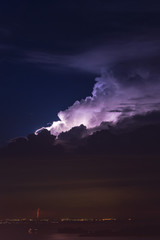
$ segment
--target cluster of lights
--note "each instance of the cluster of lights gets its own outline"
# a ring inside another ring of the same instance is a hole
[[[70,221],[75,222],[84,222],[91,221],[89,222],[96,221],[100,221],[98,222],[105,221],[114,221],[118,220],[115,218],[111,218],[97,219],[98,218],[94,219],[82,218],[75,218],[77,219],[73,218],[63,218],[62,217],[61,222],[66,222]]]
[[[42,218],[37,221],[44,222],[58,223],[63,222],[102,222],[113,221],[117,221],[117,219],[115,218],[104,218],[100,219],[96,218],[64,218],[57,220],[51,221],[51,220],[47,218],[43,219]],[[15,223],[30,222],[34,222],[38,220],[34,218],[26,219],[28,218],[13,218],[15,219],[10,219],[0,220],[0,224],[10,224]],[[127,221],[132,221],[132,218],[128,218]]]

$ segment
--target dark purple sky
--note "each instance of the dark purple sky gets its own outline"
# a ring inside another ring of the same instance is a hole
[[[159,177],[159,167],[160,101],[159,97],[160,83],[160,31],[160,1],[152,0],[131,1],[125,0],[84,0],[26,1],[5,1],[1,2],[0,11],[0,101],[1,105],[0,130],[0,145],[6,145],[9,139],[30,136],[27,138],[19,138],[0,152],[1,173],[0,178],[0,196],[1,202],[0,211],[2,217],[33,216],[35,208],[40,207],[46,216],[71,217],[158,217],[160,212]],[[54,121],[58,121],[57,112],[64,111],[61,115],[65,120],[68,132],[60,135],[58,141],[45,131],[37,136],[29,135],[42,126],[48,126]],[[115,115],[118,120],[117,126],[100,122],[115,120]],[[88,130],[83,126],[69,130],[82,123],[93,128]],[[87,136],[92,132],[97,132],[92,136]]]

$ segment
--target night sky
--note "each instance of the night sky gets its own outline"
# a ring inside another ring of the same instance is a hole
[[[41,208],[41,217],[78,217],[157,218],[160,213],[160,173],[160,94],[160,1],[152,0],[131,1],[125,0],[84,0],[20,1],[6,1],[0,3],[0,103],[1,110],[0,125],[0,218],[13,217],[34,217],[36,207]],[[42,129],[35,134],[37,129]]]

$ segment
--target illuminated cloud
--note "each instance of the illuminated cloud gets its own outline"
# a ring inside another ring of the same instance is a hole
[[[68,131],[72,128],[78,126],[82,124],[88,128],[86,129],[92,129],[97,127],[103,122],[107,122],[115,124],[120,120],[124,118],[133,116],[139,114],[145,114],[152,111],[160,110],[160,103],[159,94],[160,86],[158,82],[157,85],[152,84],[152,81],[149,81],[149,76],[144,74],[137,70],[128,77],[129,80],[133,78],[132,84],[125,84],[117,78],[112,73],[102,72],[101,77],[96,78],[96,82],[93,89],[91,96],[85,98],[80,101],[76,101],[73,105],[64,111],[61,111],[58,113],[59,121],[55,121],[50,127],[44,127],[36,131],[36,134],[43,129],[47,129],[54,135],[58,136],[62,132]],[[142,84],[140,81],[142,78]]]
[[[76,69],[97,74],[101,71],[101,75],[95,79],[96,82],[93,88],[92,94],[84,99],[77,101],[67,109],[58,113],[59,121],[54,121],[50,127],[44,127],[37,130],[36,134],[43,129],[49,130],[52,134],[57,136],[62,132],[68,131],[74,127],[82,125],[86,126],[87,129],[95,129],[103,122],[107,122],[115,124],[124,118],[133,116],[139,114],[145,114],[151,111],[155,111],[160,110],[160,100],[159,93],[160,87],[159,54],[160,50],[159,45],[159,40],[143,40],[137,37],[137,39],[133,41],[125,39],[121,42],[115,42],[98,47],[76,55],[55,55],[43,53],[29,53],[27,56],[27,61],[47,67],[53,68],[58,65],[62,67],[65,66],[72,69]],[[87,131],[91,133],[94,131]]]

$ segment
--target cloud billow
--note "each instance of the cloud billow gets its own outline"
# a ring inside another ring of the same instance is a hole
[[[93,89],[91,96],[85,98],[80,101],[76,101],[73,105],[64,111],[61,111],[58,113],[59,121],[53,123],[50,127],[46,127],[52,134],[58,136],[62,132],[68,131],[72,128],[83,124],[88,129],[92,129],[97,127],[103,122],[108,122],[114,124],[123,119],[127,117],[129,118],[138,114],[145,114],[149,112],[156,111],[160,110],[160,97],[159,99],[160,84],[158,83],[155,85],[150,81],[139,74],[135,73],[135,77],[134,81],[136,82],[136,78],[142,78],[144,83],[133,84],[133,83],[127,85],[115,77],[113,73],[109,73],[103,72],[101,77],[96,78],[96,82]],[[38,130],[37,133],[42,129]]]

